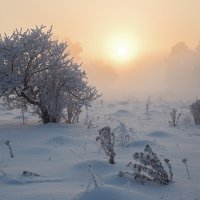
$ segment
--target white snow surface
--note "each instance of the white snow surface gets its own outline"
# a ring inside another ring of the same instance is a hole
[[[149,115],[146,114],[144,101],[131,99],[129,100],[96,103],[93,108],[88,112],[88,120],[91,120],[90,129],[85,123],[87,112],[83,111],[79,124],[75,124],[71,125],[63,123],[57,124],[41,124],[38,119],[30,115],[26,115],[27,119],[27,124],[23,126],[20,112],[7,110],[0,106],[0,200],[200,200],[200,128],[190,121],[189,103],[177,102],[167,102],[160,100],[152,102],[149,109]],[[143,184],[131,178],[118,176],[118,171],[131,171],[126,166],[129,162],[133,160],[132,156],[135,152],[139,152],[143,151],[146,144],[149,144],[159,157],[162,162],[165,157],[170,159],[174,176],[172,184],[166,185],[159,185],[156,183],[147,183]],[[108,125],[113,129],[117,127],[121,121],[125,123],[130,136],[129,147],[124,147],[116,144],[115,148],[116,154],[114,165],[109,164],[108,159],[105,154],[96,141],[96,137],[98,134],[98,129]],[[177,108],[182,114],[180,120],[178,127],[169,127],[170,111],[173,107]],[[88,171],[88,164],[92,164],[98,186],[96,189],[93,183],[91,175]],[[41,176],[30,177],[22,176],[23,169],[38,174]],[[14,154],[14,158],[10,157],[9,151],[8,147],[4,144],[6,140],[9,140]],[[187,162],[191,178],[188,178],[187,172],[185,166],[182,162],[182,158],[187,158]]]

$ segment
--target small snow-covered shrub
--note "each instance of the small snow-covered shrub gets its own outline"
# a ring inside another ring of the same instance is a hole
[[[92,119],[88,121],[87,127],[88,129],[92,127],[94,127],[94,119],[93,121]]]
[[[179,121],[179,119],[181,115],[181,113],[177,113],[177,109],[175,108],[174,107],[170,113],[171,119],[171,121],[169,121],[170,126],[177,126]]]
[[[193,117],[194,119],[195,124],[198,125],[200,124],[200,100],[198,100],[195,102],[191,105],[190,104],[190,109]]]
[[[85,124],[85,126],[86,124],[88,129],[92,127],[94,127],[94,118],[93,118],[88,114],[94,111],[92,110],[94,109],[89,108],[91,107],[86,106],[85,109],[86,109]]]
[[[102,107],[103,109],[103,105],[102,101],[103,103],[102,99],[101,101],[96,100],[92,103],[91,107],[87,106],[85,107],[86,111],[85,114],[86,112],[85,121],[85,125],[87,125],[87,128],[95,128],[99,127],[100,115]]]
[[[169,173],[165,170],[160,160],[156,154],[157,153],[154,153],[149,145],[146,145],[144,152],[136,152],[133,156],[135,163],[129,162],[127,166],[128,167],[134,172],[119,172],[119,176],[126,176],[126,175],[134,178],[135,179],[140,180],[143,185],[146,181],[149,181],[166,185],[173,181],[172,180],[173,175],[170,162],[169,163],[169,158],[164,160],[169,170]]]
[[[186,114],[182,114],[181,120],[181,124],[186,125],[191,125],[193,122],[193,118],[191,114],[192,113],[184,113]]]
[[[119,126],[116,127],[113,131],[114,134],[115,132],[116,138],[117,143],[123,147],[128,147],[130,139],[130,135],[129,135],[127,130],[126,127],[125,123],[121,122],[120,122]]]
[[[115,136],[113,132],[111,132],[111,128],[108,126],[105,127],[99,130],[99,136],[96,137],[96,140],[100,142],[101,146],[104,150],[106,154],[109,158],[109,160],[110,164],[114,164],[115,163],[114,159],[115,155],[114,149],[115,141]]]

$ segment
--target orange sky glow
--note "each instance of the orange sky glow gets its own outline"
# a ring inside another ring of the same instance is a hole
[[[79,61],[85,63],[86,70],[91,81],[103,90],[105,89],[100,79],[106,76],[108,72],[108,81],[115,82],[120,86],[128,77],[136,81],[133,85],[138,85],[140,81],[145,82],[150,75],[153,78],[148,81],[152,84],[152,88],[156,89],[155,85],[158,85],[154,77],[160,81],[160,74],[163,74],[163,61],[169,56],[172,46],[180,42],[184,42],[191,49],[196,49],[200,40],[200,0],[96,0],[19,0],[15,1],[11,0],[0,0],[1,6],[0,19],[1,23],[0,30],[1,35],[4,33],[11,34],[15,28],[33,28],[37,25],[45,25],[49,28],[52,24],[55,38],[62,40],[66,40],[69,44],[71,52]],[[147,66],[151,71],[146,70]],[[127,81],[125,85],[130,85]],[[154,76],[152,70],[156,73]],[[107,81],[103,82],[107,85]],[[95,77],[100,76],[100,78]]]

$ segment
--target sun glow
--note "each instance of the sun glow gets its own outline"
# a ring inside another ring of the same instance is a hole
[[[117,52],[118,56],[124,57],[125,55],[126,57],[129,52],[127,47],[121,46],[117,49]]]
[[[109,56],[112,61],[117,62],[127,62],[134,58],[136,56],[137,50],[136,42],[134,42],[132,38],[125,36],[119,36],[121,37],[116,37],[109,40],[109,44],[107,47],[107,51]]]

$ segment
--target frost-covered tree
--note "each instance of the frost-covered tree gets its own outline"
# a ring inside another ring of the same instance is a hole
[[[25,110],[29,107],[32,107],[34,113],[39,115],[43,122],[43,123],[54,122],[59,122],[67,111],[67,122],[70,123],[77,121],[80,113],[83,106],[89,106],[92,101],[98,97],[96,88],[88,85],[87,78],[85,72],[81,70],[80,65],[74,62],[67,49],[67,44],[52,39],[52,28],[46,31],[45,26],[41,26],[23,32],[22,30],[15,30],[11,36],[4,35],[0,35],[0,97],[3,98],[4,103],[11,108],[16,108]]]

